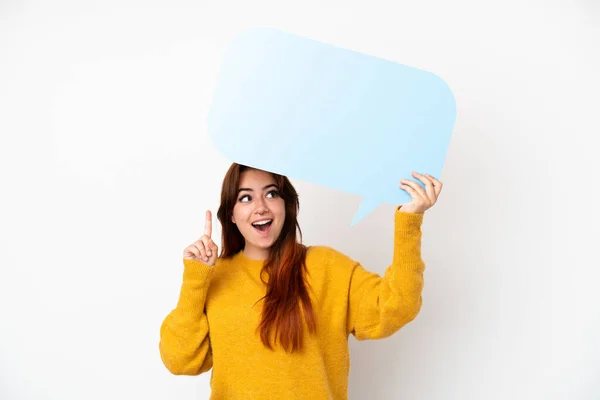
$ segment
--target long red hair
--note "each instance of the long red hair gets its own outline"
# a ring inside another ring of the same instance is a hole
[[[287,352],[301,351],[303,347],[303,330],[302,311],[310,334],[316,332],[316,322],[314,312],[308,291],[309,286],[306,280],[307,271],[305,262],[307,247],[301,244],[302,234],[297,219],[299,208],[298,194],[286,176],[271,173],[275,180],[285,205],[285,220],[280,234],[270,249],[268,257],[260,273],[261,279],[267,286],[266,295],[258,301],[264,299],[261,322],[257,328],[264,345],[273,351],[269,335],[274,334],[274,341],[278,338],[281,345]],[[242,172],[252,168],[241,164],[233,163],[225,175],[222,186],[220,206],[216,215],[222,226],[222,249],[219,257],[226,258],[234,255],[245,248],[245,239],[231,219],[236,202]],[[263,280],[264,272],[269,276],[268,281]],[[299,233],[300,241],[297,241],[296,229]]]

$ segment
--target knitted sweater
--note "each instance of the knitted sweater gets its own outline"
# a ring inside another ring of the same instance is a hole
[[[349,334],[353,334],[358,340],[375,339],[388,337],[415,318],[421,308],[424,265],[421,256],[421,226],[424,213],[415,214],[403,212],[395,210],[395,227],[393,261],[382,276],[365,270],[361,264],[329,246],[310,246],[306,254],[307,278],[316,318],[316,335],[311,335],[304,323],[304,350],[299,353],[286,353],[278,342],[272,351],[264,346],[256,330],[261,318],[262,302],[256,302],[266,294],[266,287],[259,275],[264,261],[248,259],[241,251],[228,259],[218,259],[213,267],[197,261],[184,259],[183,281],[177,305],[161,324],[159,349],[163,363],[171,373],[178,375],[197,375],[212,369],[210,399],[244,400],[275,399],[347,399],[348,383],[350,364],[348,342]]]

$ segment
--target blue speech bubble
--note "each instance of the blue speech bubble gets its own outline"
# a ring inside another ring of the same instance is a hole
[[[220,73],[214,92],[208,122],[209,136],[218,150],[235,162],[363,196],[363,200],[352,221],[351,227],[383,202],[401,204],[410,200],[410,195],[398,187],[400,178],[411,178],[411,172],[415,171],[440,177],[456,116],[456,104],[451,91],[444,81],[432,73],[269,28],[254,28],[234,38],[223,58]]]

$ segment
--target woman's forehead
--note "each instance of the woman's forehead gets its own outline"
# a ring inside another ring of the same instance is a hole
[[[254,185],[263,187],[268,184],[276,184],[276,181],[271,173],[261,170],[251,169],[245,171],[241,174],[240,181],[240,187],[245,186],[252,186]]]

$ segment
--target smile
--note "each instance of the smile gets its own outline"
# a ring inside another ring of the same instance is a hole
[[[259,234],[264,235],[268,234],[269,231],[273,221],[272,219],[267,219],[258,222],[252,223],[252,225]]]

